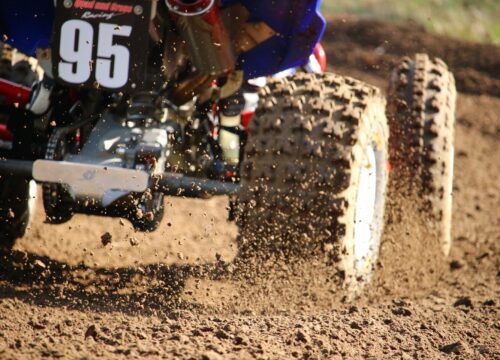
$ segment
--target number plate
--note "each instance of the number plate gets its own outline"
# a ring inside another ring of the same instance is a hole
[[[151,0],[116,0],[112,1],[104,0],[57,0],[56,16],[55,20],[53,42],[53,59],[54,73],[57,80],[65,85],[90,87],[116,91],[131,91],[143,88],[149,40],[148,30],[150,21],[151,9]]]

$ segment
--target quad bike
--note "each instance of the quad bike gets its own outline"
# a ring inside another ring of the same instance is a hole
[[[128,218],[138,231],[154,231],[164,215],[163,195],[201,197],[230,195],[231,211],[240,229],[239,246],[242,254],[270,244],[274,248],[309,250],[326,254],[348,287],[358,289],[370,280],[379,253],[384,221],[385,198],[390,169],[412,169],[399,172],[418,186],[418,193],[440,229],[443,252],[449,253],[452,185],[455,90],[453,77],[443,62],[424,55],[403,59],[390,78],[389,107],[379,89],[349,77],[303,70],[311,67],[311,56],[326,26],[319,12],[320,0],[310,1],[200,0],[122,1],[57,0],[55,10],[51,0],[26,2],[25,14],[38,10],[51,27],[35,24],[40,44],[51,42],[51,52],[38,49],[36,54],[46,74],[36,85],[30,101],[36,101],[38,93],[50,94],[51,105],[39,116],[46,125],[29,160],[12,149],[0,163],[0,243],[8,249],[24,232],[30,210],[28,184],[32,178],[42,185],[44,206],[48,222],[65,223],[76,213]],[[14,24],[9,28],[8,12],[19,6],[8,1],[0,6],[10,44],[32,55],[35,47]],[[31,145],[31,137],[13,132],[14,143]],[[268,77],[267,82],[254,79]]]

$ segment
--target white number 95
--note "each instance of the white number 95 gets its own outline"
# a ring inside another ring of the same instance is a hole
[[[60,54],[61,60],[58,65],[58,74],[61,79],[69,83],[76,84],[84,83],[89,80],[93,69],[92,60],[94,29],[88,22],[81,20],[68,20],[62,26],[60,32]],[[97,49],[97,57],[95,67],[95,79],[101,86],[112,89],[121,87],[127,84],[130,61],[130,52],[124,45],[113,44],[114,36],[129,37],[132,31],[132,26],[120,26],[116,24],[100,23],[99,27]]]

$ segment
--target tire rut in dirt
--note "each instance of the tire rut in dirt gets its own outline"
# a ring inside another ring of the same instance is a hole
[[[251,133],[246,149],[246,157],[242,166],[242,185],[237,221],[240,228],[239,245],[239,259],[282,257],[296,262],[313,257],[331,265],[331,278],[337,273],[336,281],[340,284],[349,286],[367,280],[375,259],[367,259],[367,274],[356,271],[354,261],[354,223],[359,174],[367,145],[374,144],[382,153],[386,152],[388,131],[384,111],[385,102],[378,89],[350,78],[331,74],[318,75],[308,74],[297,74],[294,78],[270,80],[269,85],[262,90],[261,103],[251,126]],[[382,224],[380,220],[372,236],[380,237]],[[383,212],[383,199],[376,211],[381,219]],[[386,175],[381,182],[382,199],[385,192]]]

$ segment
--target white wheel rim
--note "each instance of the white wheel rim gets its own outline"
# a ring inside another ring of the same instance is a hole
[[[452,146],[449,155],[449,175],[447,181],[447,187],[445,195],[445,200],[443,216],[450,218],[452,214],[453,200],[453,188],[454,170],[455,148],[456,147]],[[451,220],[447,218],[442,230],[445,233],[441,235],[444,237],[445,241],[443,245],[443,251],[445,256],[448,256],[451,249]]]
[[[373,236],[373,224],[376,218],[377,184],[377,168],[375,151],[373,146],[368,146],[365,153],[365,158],[360,170],[356,208],[354,232],[354,244],[355,266],[357,274],[369,274],[372,268],[372,264],[378,251],[378,240],[376,236]]]
[[[28,208],[29,216],[27,226],[29,227],[32,223],[36,207],[37,186],[36,182],[32,179],[29,183],[29,191]]]

